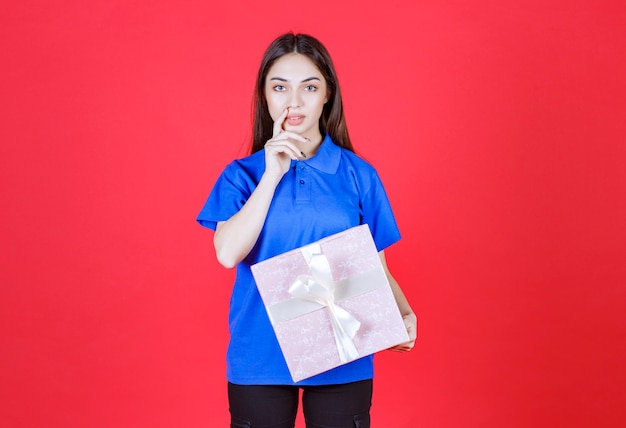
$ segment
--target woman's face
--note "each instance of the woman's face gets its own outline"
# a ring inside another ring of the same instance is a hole
[[[320,138],[319,121],[325,104],[328,99],[327,86],[324,77],[312,61],[304,55],[296,53],[291,53],[283,56],[276,60],[269,70],[265,82],[265,94],[270,115],[274,121],[283,113],[284,109],[288,108],[287,116],[282,126],[284,130],[295,132],[314,141]]]

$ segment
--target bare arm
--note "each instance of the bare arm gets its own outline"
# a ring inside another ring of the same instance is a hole
[[[397,305],[406,327],[409,338],[408,342],[396,346],[390,349],[395,351],[404,352],[409,351],[413,348],[417,335],[417,318],[410,305],[406,297],[402,291],[398,283],[391,274],[388,268],[385,256],[384,251],[380,251],[379,254],[381,262],[390,285]]]
[[[218,223],[216,229],[214,237],[214,244],[218,261],[226,268],[232,268],[247,256],[259,237],[262,228],[277,185],[280,180],[273,179],[264,175],[257,187],[243,207],[227,221]]]
[[[288,170],[292,159],[299,159],[302,155],[293,142],[298,140],[305,141],[306,139],[297,133],[282,131],[282,125],[287,115],[287,108],[274,124],[274,136],[265,144],[265,157],[266,169],[258,185],[240,211],[226,221],[218,223],[216,229],[214,237],[214,244],[218,261],[226,268],[233,268],[247,256],[257,241],[264,224],[276,188],[283,176]]]

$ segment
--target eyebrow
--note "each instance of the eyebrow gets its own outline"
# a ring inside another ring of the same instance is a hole
[[[300,83],[304,83],[309,82],[315,80],[319,81],[321,80],[317,77],[310,77],[301,81]],[[270,81],[277,80],[275,81],[288,82],[290,81],[286,79],[281,77],[274,77],[270,78]]]

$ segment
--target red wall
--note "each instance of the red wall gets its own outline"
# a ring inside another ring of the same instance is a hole
[[[390,265],[420,317],[420,339],[412,354],[379,354],[373,417],[377,427],[614,427],[626,425],[625,365],[626,257],[626,46],[624,29],[626,7],[622,1],[572,0],[389,1],[376,5],[325,0],[307,3],[176,1],[30,1],[3,4],[0,16],[0,196],[3,208],[0,214],[0,425],[4,427],[226,427],[224,364],[227,304],[233,273],[216,264],[210,234],[194,221],[218,173],[230,159],[245,154],[254,75],[264,48],[276,35],[289,30],[309,32],[320,38],[333,54],[343,87],[349,127],[358,151],[377,166],[390,195],[404,238],[387,252]]]

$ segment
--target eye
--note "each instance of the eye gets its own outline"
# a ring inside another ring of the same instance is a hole
[[[275,85],[273,88],[274,91],[281,92],[286,90],[285,86],[281,85]]]
[[[317,87],[313,85],[307,85],[304,89],[306,90],[304,91],[308,91],[312,92],[317,90]]]

